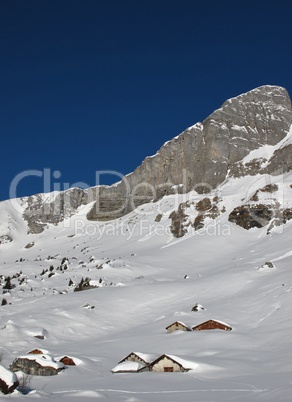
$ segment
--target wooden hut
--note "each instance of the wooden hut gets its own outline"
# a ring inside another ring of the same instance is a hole
[[[138,352],[131,352],[131,353],[122,359],[118,364],[118,365],[111,370],[112,373],[132,373],[136,372],[136,373],[144,371],[150,371],[149,364],[156,359],[157,359],[158,355],[156,354],[150,354]]]
[[[231,331],[232,329],[232,327],[225,323],[221,321],[211,319],[198,325],[192,327],[192,330],[196,331],[207,330],[218,329],[226,331]]]
[[[62,363],[66,366],[76,366],[76,365],[74,361],[71,357],[65,356],[61,358],[58,361]]]
[[[190,370],[198,368],[198,364],[181,358],[173,355],[163,354],[154,361],[149,365],[150,371],[159,372],[185,372]]]
[[[191,331],[190,327],[183,323],[184,322],[177,321],[173,323],[166,327],[167,332],[170,333],[171,333],[178,330],[185,331]]]

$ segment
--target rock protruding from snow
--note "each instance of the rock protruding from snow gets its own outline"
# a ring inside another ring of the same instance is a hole
[[[0,245],[9,243],[13,241],[12,237],[8,235],[2,235],[4,236],[0,236]]]
[[[195,312],[199,311],[204,310],[204,307],[200,304],[196,303],[191,310],[191,311],[195,311]]]

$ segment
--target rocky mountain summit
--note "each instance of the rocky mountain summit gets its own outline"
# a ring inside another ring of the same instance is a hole
[[[23,208],[23,217],[27,223],[29,233],[41,233],[49,222],[56,225],[74,214],[81,208],[87,207],[87,219],[93,221],[98,220],[105,221],[115,219],[128,213],[140,205],[161,199],[163,196],[176,193],[187,193],[193,189],[199,194],[207,194],[230,177],[238,177],[267,173],[272,175],[290,170],[292,144],[288,143],[277,147],[289,133],[292,121],[291,101],[286,90],[278,86],[265,85],[226,101],[222,106],[203,121],[188,128],[176,137],[165,143],[155,155],[146,158],[139,167],[112,186],[98,186],[85,190],[73,188],[55,195],[42,194],[31,196],[20,201]],[[264,151],[259,158],[256,153],[261,147]]]

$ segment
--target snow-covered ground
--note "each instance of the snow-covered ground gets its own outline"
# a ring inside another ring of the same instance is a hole
[[[220,194],[223,212],[215,221],[207,220],[204,228],[196,232],[190,228],[188,235],[176,240],[169,231],[169,214],[182,201],[197,201],[203,197],[195,193],[166,197],[156,204],[151,203],[114,222],[87,222],[83,211],[74,217],[37,235],[26,235],[26,226],[20,215],[6,202],[0,204],[1,234],[10,233],[14,240],[0,246],[2,285],[6,283],[7,276],[11,277],[11,284],[17,286],[1,296],[8,302],[1,307],[0,324],[0,344],[4,354],[2,365],[8,368],[14,359],[35,348],[44,349],[57,360],[61,356],[69,356],[79,363],[52,377],[34,376],[31,381],[31,390],[26,396],[16,392],[11,396],[2,396],[2,400],[14,398],[18,400],[50,399],[81,402],[92,400],[139,402],[174,401],[239,401],[291,401],[292,384],[291,363],[291,312],[292,290],[291,262],[292,258],[292,220],[268,233],[266,228],[245,230],[228,221],[229,212],[270,181],[267,175],[228,180],[215,192]],[[194,369],[184,373],[160,373],[150,372],[114,374],[110,371],[131,352],[159,355],[168,354],[193,363]],[[176,320],[194,326],[210,319],[220,320],[231,326],[233,331],[177,331],[168,335],[165,328]],[[285,207],[292,207],[292,174],[271,179],[280,186],[276,194],[262,194],[262,197],[276,197]],[[76,292],[72,291],[82,278],[89,278],[92,289]],[[191,311],[196,302],[205,308],[198,311]],[[160,222],[154,221],[158,213],[163,214]],[[266,262],[274,264],[271,269]]]

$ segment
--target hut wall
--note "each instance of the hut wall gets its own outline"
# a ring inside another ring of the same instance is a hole
[[[15,372],[20,370],[24,372],[26,374],[32,375],[49,376],[56,375],[59,373],[58,372],[55,368],[47,366],[48,367],[42,366],[33,360],[23,358],[19,358],[14,361],[10,367],[11,371]]]
[[[121,360],[124,361],[131,361],[144,364],[146,363],[134,353],[133,353],[126,358],[127,359]]]
[[[181,366],[171,360],[166,357],[164,357],[164,358],[158,361],[157,363],[153,365],[151,370],[155,372],[164,372],[165,370],[165,368],[170,368],[170,366],[173,370],[173,372],[178,372],[185,371]]]
[[[227,331],[229,331],[232,329],[218,322],[212,321],[209,322],[205,323],[194,328],[194,330],[198,331],[203,330],[219,329]]]
[[[181,324],[179,323],[175,324],[174,324],[170,326],[167,330],[168,333],[171,333],[177,330],[187,331],[187,328]]]

